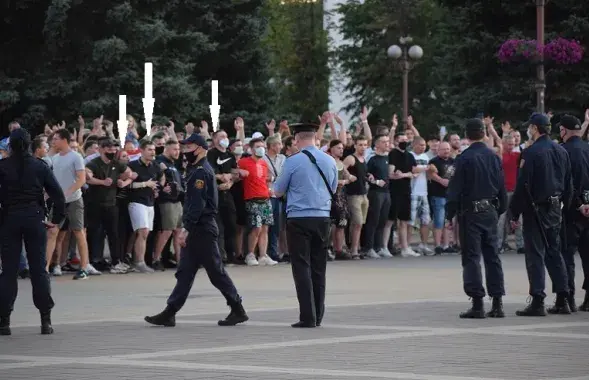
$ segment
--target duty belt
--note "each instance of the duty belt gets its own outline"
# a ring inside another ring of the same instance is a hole
[[[536,202],[537,205],[540,206],[549,206],[556,207],[556,206],[560,207],[561,198],[560,195],[556,195],[552,196],[543,201]]]
[[[495,209],[496,199],[481,199],[483,200],[478,200],[466,202],[465,207],[465,211],[469,211],[475,213],[479,213],[486,212],[492,209]]]

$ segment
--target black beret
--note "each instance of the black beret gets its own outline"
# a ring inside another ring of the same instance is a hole
[[[484,125],[482,120],[478,118],[472,118],[474,119],[469,119],[466,123],[465,130],[468,131],[483,131],[484,129]]]

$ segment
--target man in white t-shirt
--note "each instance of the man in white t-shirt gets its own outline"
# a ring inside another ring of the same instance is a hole
[[[414,177],[411,182],[411,225],[417,228],[419,220],[421,242],[418,249],[423,255],[430,255],[434,252],[426,246],[429,233],[429,226],[431,219],[428,199],[427,180],[427,170],[429,163],[429,156],[425,153],[426,147],[426,142],[422,137],[416,136],[413,141],[413,150],[411,153],[415,157],[416,165],[414,171]]]

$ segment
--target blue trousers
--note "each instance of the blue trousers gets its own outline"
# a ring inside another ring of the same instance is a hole
[[[282,200],[278,198],[271,198],[271,203],[273,214],[274,224],[269,228],[268,235],[268,254],[271,258],[275,260],[279,259],[279,242],[281,227],[281,223],[283,208]]]

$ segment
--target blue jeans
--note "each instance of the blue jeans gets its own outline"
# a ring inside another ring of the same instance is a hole
[[[446,198],[442,197],[438,197],[432,196],[430,199],[432,208],[433,224],[434,229],[443,229],[445,222],[445,212]]]
[[[275,198],[270,199],[272,208],[274,223],[269,229],[268,234],[268,255],[274,260],[278,259],[279,240],[281,228],[281,223],[283,208],[283,203],[281,199]]]

